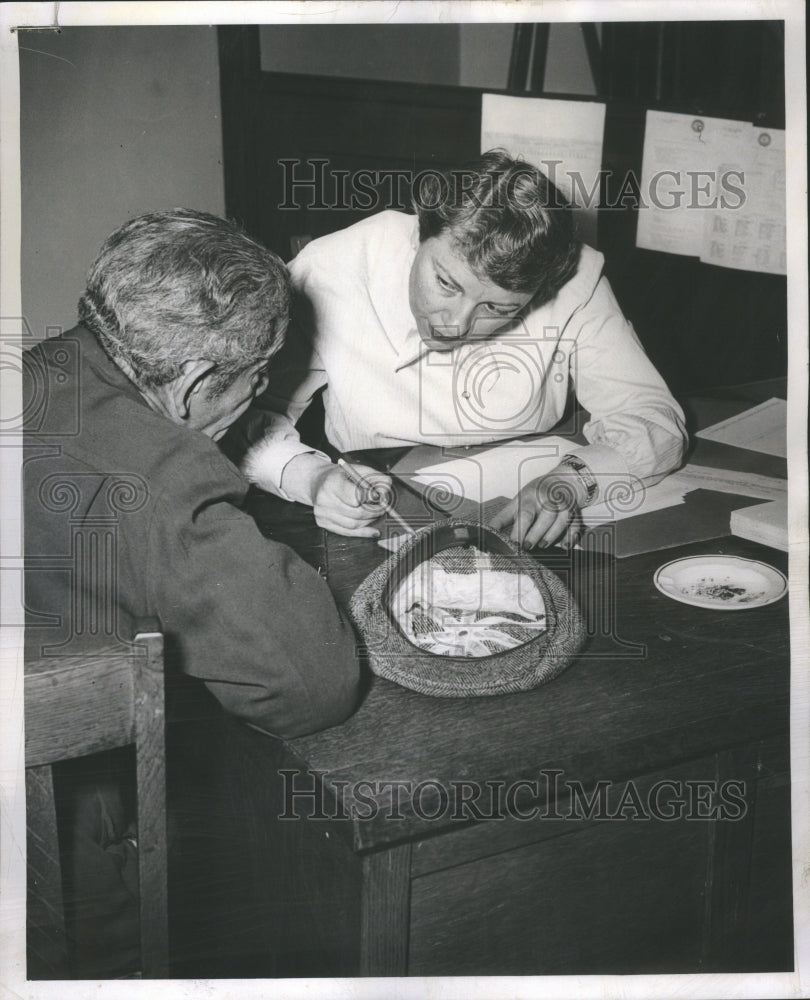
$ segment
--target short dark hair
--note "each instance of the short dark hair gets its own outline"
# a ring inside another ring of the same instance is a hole
[[[547,177],[531,164],[513,158],[503,150],[491,150],[474,160],[445,174],[426,172],[414,196],[414,207],[418,216],[420,242],[447,232],[452,235],[459,251],[474,272],[506,290],[534,293],[538,305],[551,300],[576,271],[580,247],[575,239],[571,207]]]
[[[139,215],[108,236],[88,274],[86,290],[79,302],[79,317],[113,360],[124,360],[140,388],[158,387],[175,379],[187,360],[206,359],[216,366],[208,388],[211,397],[222,393],[243,370],[280,349],[290,314],[290,282],[284,262],[233,223],[207,213],[183,209]]]

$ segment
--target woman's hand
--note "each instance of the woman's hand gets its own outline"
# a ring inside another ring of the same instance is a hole
[[[545,475],[530,482],[490,520],[494,528],[504,530],[511,526],[510,538],[528,549],[537,546],[543,547],[557,543],[569,548],[575,543],[583,528],[579,510],[587,498],[587,489],[581,478],[575,474],[569,466],[560,464]]]
[[[313,508],[316,522],[322,528],[346,536],[378,538],[381,532],[371,524],[385,513],[391,493],[391,481],[389,477],[368,467],[353,464],[352,469],[374,487],[374,492],[351,481],[340,467],[326,464],[313,479],[311,488]]]

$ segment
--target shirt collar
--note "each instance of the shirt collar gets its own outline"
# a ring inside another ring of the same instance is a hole
[[[147,404],[137,387],[121,368],[114,362],[102,347],[93,333],[80,323],[65,335],[65,339],[74,339],[79,343],[83,360],[94,369],[96,376],[104,382],[146,406]]]
[[[411,269],[418,249],[418,220],[416,216],[408,217],[408,224],[403,226],[401,217],[398,213],[386,227],[376,258],[371,264],[369,275],[369,296],[391,350],[393,371],[398,371],[415,363],[427,351],[418,333],[416,322],[410,310],[409,297],[409,281]]]

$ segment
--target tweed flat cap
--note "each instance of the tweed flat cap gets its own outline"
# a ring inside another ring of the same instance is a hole
[[[584,623],[573,597],[559,577],[501,533],[472,521],[452,519],[435,523],[414,533],[388,560],[369,574],[352,597],[349,612],[363,640],[372,672],[420,693],[445,697],[484,696],[530,690],[558,676],[578,653],[584,642]],[[429,562],[447,573],[468,574],[477,573],[483,552],[488,566],[498,574],[525,574],[527,586],[540,599],[545,618],[543,627],[501,626],[503,631],[519,637],[513,648],[498,651],[497,643],[488,645],[497,651],[483,655],[438,654],[418,643],[419,637],[405,627],[397,602],[404,583]]]

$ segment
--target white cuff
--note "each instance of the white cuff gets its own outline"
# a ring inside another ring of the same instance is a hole
[[[326,463],[331,464],[329,457],[318,450],[305,445],[300,440],[289,441],[266,438],[250,448],[243,461],[242,470],[247,479],[267,491],[289,501],[296,501],[309,504],[310,498],[287,493],[281,486],[284,470],[293,459],[304,454],[314,454]]]

